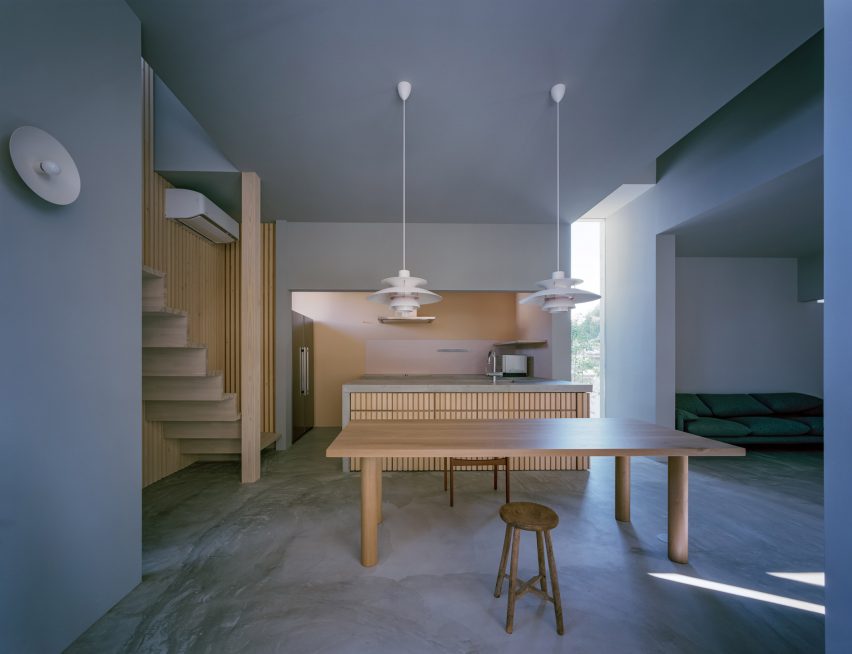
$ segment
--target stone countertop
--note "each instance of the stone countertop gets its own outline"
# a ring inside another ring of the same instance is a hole
[[[493,385],[490,377],[483,375],[366,375],[343,384],[343,392],[477,392],[592,392],[591,384],[583,384],[559,380],[530,377],[518,377],[498,378],[497,383]]]

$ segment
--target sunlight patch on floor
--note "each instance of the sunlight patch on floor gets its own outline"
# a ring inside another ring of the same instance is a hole
[[[657,578],[733,595],[789,607],[824,615],[825,607],[821,605],[745,588],[673,573],[649,573],[650,576]]]
[[[812,585],[824,587],[825,585],[825,572],[768,572],[767,574],[776,577],[790,580]]]

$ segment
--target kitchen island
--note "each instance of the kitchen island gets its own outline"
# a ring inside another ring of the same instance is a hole
[[[589,396],[591,385],[548,379],[525,377],[498,378],[495,384],[487,375],[365,375],[342,386],[342,426],[357,421],[407,420],[428,421],[465,420],[518,420],[542,418],[561,418],[565,419],[589,417]],[[589,457],[563,456],[523,456],[510,459],[510,468],[514,470],[589,470]],[[414,471],[443,470],[444,460],[439,457],[390,457],[382,460],[382,469],[388,471]],[[360,459],[354,457],[343,459],[344,470],[360,470]]]

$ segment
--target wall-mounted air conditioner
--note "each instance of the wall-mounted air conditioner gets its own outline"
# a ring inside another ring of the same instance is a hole
[[[165,190],[165,218],[177,220],[202,236],[215,243],[229,243],[239,239],[239,224],[205,196],[198,192],[187,189],[177,189],[171,188]]]

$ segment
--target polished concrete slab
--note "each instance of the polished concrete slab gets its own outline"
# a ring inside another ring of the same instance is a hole
[[[240,486],[237,463],[197,464],[147,488],[144,493],[143,582],[73,644],[70,652],[467,652],[670,652],[675,653],[822,652],[824,619],[821,614],[654,578],[649,573],[675,573],[823,605],[823,588],[771,576],[767,573],[823,571],[822,452],[809,450],[751,450],[746,458],[692,460],[690,468],[690,564],[673,564],[666,555],[666,468],[664,460],[634,459],[632,523],[617,523],[613,517],[613,459],[593,459],[593,472],[517,472],[512,475],[512,499],[537,501],[555,508],[562,520],[553,535],[566,620],[565,636],[556,635],[552,606],[529,594],[518,601],[513,636],[504,632],[506,600],[492,597],[504,528],[497,514],[503,493],[492,491],[490,473],[458,473],[456,506],[450,509],[439,472],[386,473],[384,483],[384,523],[380,529],[380,564],[368,570],[359,564],[359,477],[341,473],[339,461],[322,456],[337,430],[314,429],[290,450],[263,455],[263,479],[254,485]],[[521,542],[520,574],[527,579],[536,570],[535,537],[527,533]]]

